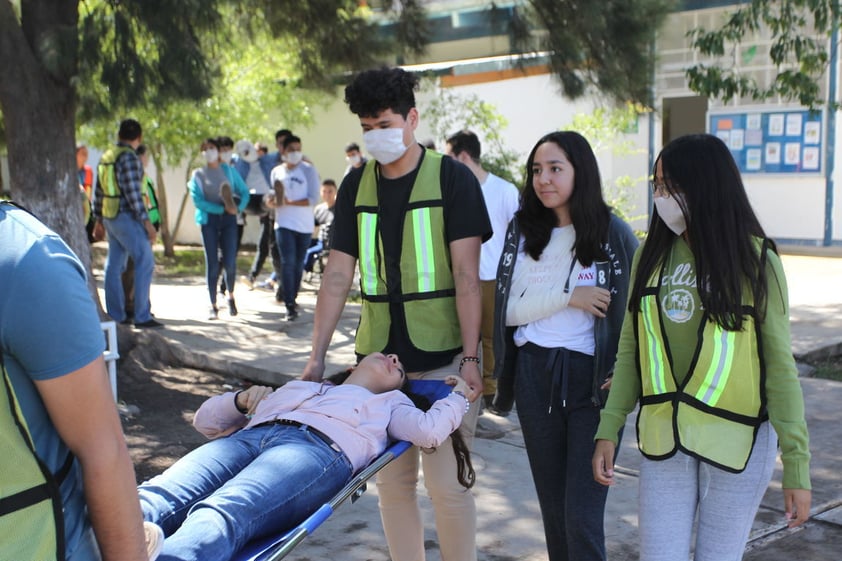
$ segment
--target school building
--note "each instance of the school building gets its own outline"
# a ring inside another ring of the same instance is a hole
[[[762,103],[740,98],[727,104],[695,94],[688,87],[684,71],[701,60],[690,47],[687,32],[698,27],[713,29],[729,11],[735,10],[733,1],[684,0],[679,10],[671,13],[657,35],[655,50],[658,57],[654,82],[655,112],[640,117],[637,128],[622,135],[639,149],[633,155],[617,156],[609,150],[597,150],[605,183],[620,175],[640,178],[632,192],[630,216],[640,216],[633,226],[644,229],[651,199],[644,178],[649,175],[653,159],[664,144],[683,134],[698,132],[717,134],[729,145],[742,172],[747,191],[767,233],[781,243],[811,246],[842,245],[842,205],[833,192],[840,179],[833,166],[839,157],[836,139],[839,132],[835,113],[825,109],[813,114],[803,107],[777,99]],[[511,52],[508,21],[517,14],[517,5],[469,0],[426,2],[433,40],[424,57],[409,61],[403,66],[435,77],[436,87],[417,96],[422,120],[416,135],[420,141],[433,137],[424,121],[424,106],[444,88],[464,97],[475,95],[492,104],[509,122],[503,136],[509,146],[525,158],[538,138],[549,131],[566,128],[576,113],[589,113],[602,102],[595,96],[573,102],[563,97],[540,53],[518,60]],[[300,132],[308,152],[323,176],[340,177],[343,169],[343,146],[350,141],[362,142],[358,122],[349,112],[339,97],[329,109],[317,111],[314,129]],[[744,38],[738,62],[742,71],[765,83],[776,71],[766,55],[771,41],[768,33]],[[821,88],[823,99],[837,99],[836,81],[838,61],[836,56]],[[435,138],[436,145],[443,148],[443,138]]]

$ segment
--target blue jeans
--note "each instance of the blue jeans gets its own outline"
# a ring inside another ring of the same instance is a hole
[[[352,467],[345,454],[335,450],[318,437],[295,426],[272,424],[244,430],[208,443],[187,454],[162,474],[141,485],[138,490],[144,519],[162,526],[167,537],[159,561],[227,561],[251,539],[294,527],[339,491],[352,476]]]
[[[324,245],[322,241],[318,239],[311,239],[310,246],[307,250],[305,255],[304,266],[304,271],[312,272],[314,268],[314,265],[320,254],[324,248]]]
[[[205,256],[206,280],[211,303],[215,306],[217,297],[216,285],[219,278],[220,269],[218,252],[221,248],[226,287],[232,296],[236,274],[236,259],[238,243],[237,215],[225,213],[220,215],[216,214],[208,214],[208,222],[201,226],[201,230]]]
[[[520,348],[517,356],[514,389],[517,411],[542,515],[549,561],[604,561],[606,557],[603,520],[608,488],[595,482],[592,474],[591,461],[595,447],[594,438],[599,421],[600,409],[592,404],[593,357],[572,351],[548,349],[528,344]]]
[[[125,305],[125,295],[121,277],[126,268],[128,258],[131,257],[134,264],[134,323],[142,323],[151,320],[151,311],[149,298],[154,266],[154,259],[151,246],[144,226],[130,214],[122,212],[112,219],[102,219],[108,235],[108,252],[104,273],[104,282],[107,313],[118,323],[126,320]]]
[[[284,290],[284,302],[288,310],[294,309],[295,304],[303,273],[306,254],[310,244],[311,233],[301,233],[285,228],[276,228],[275,233],[280,254],[282,282]]]

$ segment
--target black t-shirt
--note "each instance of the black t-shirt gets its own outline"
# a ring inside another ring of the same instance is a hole
[[[481,189],[473,173],[464,165],[448,157],[443,157],[440,178],[442,187],[443,215],[445,226],[445,238],[448,243],[470,237],[479,236],[484,242],[491,236],[492,230]],[[415,170],[394,180],[379,176],[378,190],[380,231],[382,236],[388,291],[399,290],[399,262],[402,233],[402,225],[406,206],[420,165],[423,160],[423,155]],[[461,348],[438,352],[420,351],[412,345],[407,332],[402,305],[392,303],[391,308],[391,323],[389,341],[382,353],[397,353],[408,372],[425,371],[443,366],[451,361]],[[363,171],[362,167],[353,170],[344,178],[339,190],[335,207],[331,247],[359,259],[359,242],[356,217],[354,207]]]

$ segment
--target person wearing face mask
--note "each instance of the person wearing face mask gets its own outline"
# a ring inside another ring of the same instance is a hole
[[[219,150],[219,157],[221,165],[226,166],[234,167],[234,142],[231,137],[223,136],[218,136]],[[239,252],[241,245],[242,238],[246,224],[245,212],[239,212],[237,215],[237,251]],[[224,296],[228,293],[225,275],[220,276],[219,292]],[[219,259],[219,269],[224,271],[224,266],[222,256],[220,250]],[[240,196],[234,193],[234,203],[239,206],[240,200]]]
[[[258,216],[260,221],[260,235],[254,260],[248,273],[242,279],[250,289],[254,288],[255,282],[272,250],[275,246],[274,235],[274,212],[269,212],[264,201],[270,190],[268,180],[261,167],[261,157],[256,145],[245,139],[237,142],[235,146],[236,156],[234,163],[236,169],[244,180],[249,190],[250,198],[246,213]]]
[[[470,445],[474,434],[482,389],[479,352],[481,305],[479,273],[480,245],[493,234],[478,179],[463,164],[421,146],[414,137],[420,120],[414,96],[419,78],[399,68],[383,68],[359,73],[345,89],[345,101],[360,120],[366,150],[374,159],[351,171],[342,181],[335,206],[331,249],[316,306],[312,350],[303,378],[316,381],[322,379],[326,351],[359,265],[362,312],[355,339],[358,357],[374,352],[399,353],[410,378],[440,379],[459,372],[469,385],[470,411],[464,416],[460,431]],[[399,561],[424,560],[424,532],[416,491],[420,461],[424,471],[424,480],[433,504],[442,559],[476,561],[476,513],[474,499],[453,477],[454,456],[446,445],[433,452],[411,449],[377,475],[381,516],[392,560]]]
[[[320,192],[319,176],[314,166],[303,160],[301,138],[291,134],[284,141],[282,149],[283,163],[273,169],[270,178],[273,191],[268,200],[269,206],[275,209],[275,231],[276,243],[279,249],[284,302],[286,309],[285,321],[294,321],[298,316],[297,296],[303,274],[306,255],[313,229],[313,208],[319,202]]]
[[[639,481],[640,559],[644,561],[687,559],[693,547],[696,561],[741,559],[756,513],[773,474],[779,440],[782,458],[784,510],[789,527],[799,526],[809,518],[811,498],[809,470],[810,455],[803,397],[791,348],[786,279],[774,243],[767,237],[750,204],[736,164],[727,146],[716,136],[701,134],[681,137],[670,142],[657,158],[653,175],[654,208],[647,238],[634,259],[634,272],[609,399],[601,416],[592,468],[597,483],[614,485],[613,461],[617,432],[638,403],[638,446],[643,456]]]
[[[368,160],[363,156],[357,143],[351,142],[345,148],[346,159],[347,166],[343,176],[348,174],[351,170],[361,168]]]
[[[236,257],[238,241],[237,214],[243,211],[249,200],[249,195],[247,186],[235,169],[220,161],[220,144],[218,138],[208,138],[201,144],[201,151],[205,164],[194,171],[187,185],[196,209],[195,220],[201,229],[205,258],[207,288],[210,296],[210,308],[208,319],[217,319],[218,315],[216,284],[220,274],[219,251],[222,255],[222,266],[226,279],[229,312],[230,316],[236,316],[238,312],[233,294],[236,275]],[[235,197],[240,202],[235,204]]]

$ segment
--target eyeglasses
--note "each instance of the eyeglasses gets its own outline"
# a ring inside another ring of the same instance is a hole
[[[668,198],[671,196],[667,186],[666,182],[662,181],[650,181],[649,184],[654,197]]]

